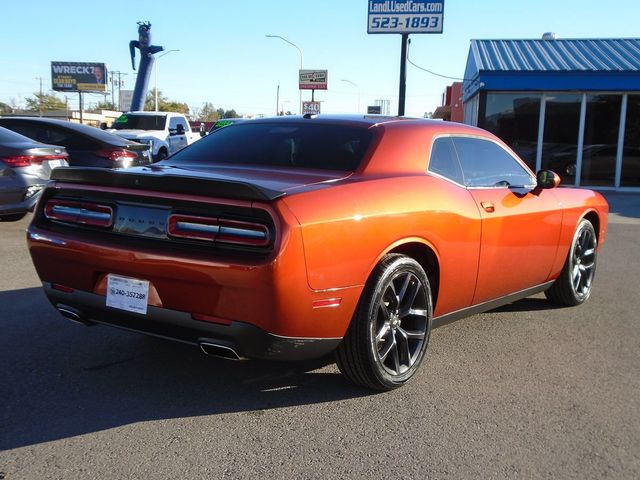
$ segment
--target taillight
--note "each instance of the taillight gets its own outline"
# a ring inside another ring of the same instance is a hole
[[[5,157],[1,157],[2,161],[10,167],[14,168],[21,167],[26,167],[32,165],[37,165],[41,163],[46,160],[67,160],[68,155],[64,154],[65,155],[18,155]]]
[[[83,202],[65,200],[51,199],[46,203],[44,211],[45,217],[51,220],[94,226],[109,228],[113,225],[113,209],[109,206]]]
[[[13,168],[31,166],[31,160],[35,157],[31,155],[15,155],[17,156],[3,157],[2,159],[4,163]]]
[[[217,218],[174,214],[169,216],[168,225],[168,234],[172,237],[212,241],[223,243],[259,247],[267,246],[270,242],[270,236],[269,229],[265,225],[258,223]]]
[[[112,161],[119,161],[125,159],[134,159],[138,156],[135,152],[124,149],[117,149],[113,150],[101,150],[95,153],[101,157],[106,158]]]

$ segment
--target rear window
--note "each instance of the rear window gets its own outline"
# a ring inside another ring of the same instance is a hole
[[[0,143],[4,144],[15,143],[30,142],[31,139],[23,135],[2,127],[0,127]]]
[[[166,115],[145,115],[123,114],[113,122],[112,127],[117,130],[128,129],[153,130],[164,130],[166,123]]]
[[[352,171],[358,167],[371,141],[372,135],[366,128],[316,124],[284,124],[254,123],[246,122],[218,129],[207,136],[171,157],[171,163],[239,164]]]

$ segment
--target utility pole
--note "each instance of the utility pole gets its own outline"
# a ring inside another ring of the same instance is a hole
[[[115,103],[114,90],[115,90],[114,85],[114,77],[113,72],[110,71],[109,73],[109,77],[111,85],[111,98],[112,100],[111,105],[113,109],[115,107]]]
[[[43,88],[42,84],[43,80],[43,77],[36,77],[37,80],[39,80],[39,86],[40,84],[39,93],[39,116],[42,117],[43,113]]]
[[[111,71],[112,76],[113,75],[117,75],[118,77],[117,83],[118,89],[118,102],[117,106],[118,110],[121,110],[120,99],[120,92],[122,84],[121,76],[123,75],[127,75],[127,73],[126,72],[118,71]],[[114,100],[113,99],[113,76],[112,79],[112,102],[114,106],[116,105]]]
[[[277,87],[277,91],[276,108],[276,116],[278,116],[280,115],[279,110],[279,98],[280,88],[280,84],[278,83]]]

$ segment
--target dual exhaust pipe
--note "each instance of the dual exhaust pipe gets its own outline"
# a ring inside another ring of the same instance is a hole
[[[235,350],[229,346],[223,345],[209,341],[200,341],[198,344],[203,352],[207,355],[230,360],[240,360],[241,358]],[[57,303],[56,308],[61,315],[70,321],[87,326],[92,326],[96,324],[89,320],[78,310],[69,306]]]

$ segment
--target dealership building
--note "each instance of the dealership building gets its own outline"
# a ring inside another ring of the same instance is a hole
[[[464,77],[462,96],[464,108],[464,122],[484,128],[496,134],[524,159],[533,170],[550,169],[560,174],[565,185],[591,186],[603,189],[640,190],[640,39],[557,39],[554,34],[547,34],[540,40],[472,40]]]

